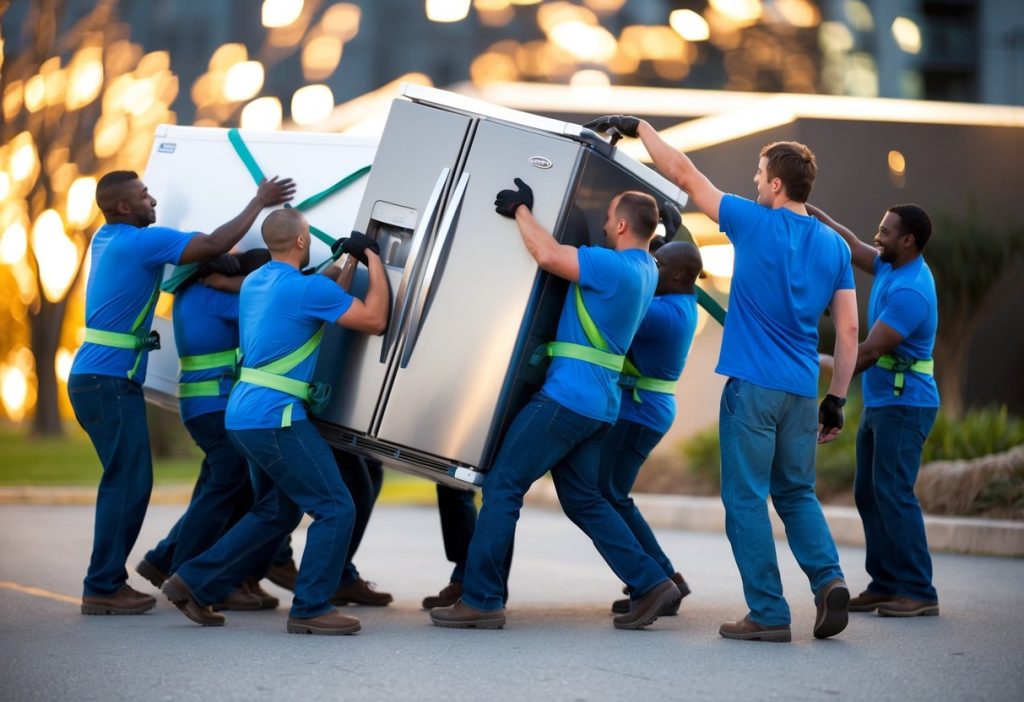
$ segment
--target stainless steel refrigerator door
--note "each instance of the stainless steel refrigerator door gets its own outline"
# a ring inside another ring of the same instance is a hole
[[[391,308],[388,327],[384,335],[372,337],[330,325],[324,337],[315,374],[317,380],[331,383],[333,389],[330,403],[318,416],[318,420],[363,433],[371,432],[374,416],[386,384],[391,360],[397,348],[405,311],[409,306],[427,256],[433,231],[440,217],[451,178],[463,151],[471,119],[462,115],[397,100],[393,103],[376,155],[356,221],[355,228],[376,239],[380,246],[390,286]]]
[[[549,231],[556,225],[574,177],[581,146],[575,142],[482,120],[476,131],[463,171],[442,220],[424,280],[409,316],[399,367],[376,435],[379,439],[473,466],[480,466],[522,323],[529,306],[538,267],[524,246],[514,220],[495,214],[494,195],[501,189],[514,187],[512,178],[521,177],[535,192],[534,214]]]

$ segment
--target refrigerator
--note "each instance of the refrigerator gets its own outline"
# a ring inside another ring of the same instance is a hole
[[[514,220],[495,214],[495,194],[521,177],[535,191],[534,215],[561,243],[603,245],[603,226],[611,197],[624,190],[641,190],[683,208],[687,195],[657,173],[617,150],[601,137],[581,126],[508,109],[433,88],[405,84],[391,106],[353,226],[378,242],[392,292],[389,322],[384,335],[371,337],[331,327],[324,337],[314,379],[332,384],[331,403],[314,419],[323,435],[335,446],[382,461],[386,465],[456,487],[479,485],[493,461],[506,427],[543,382],[543,369],[531,364],[531,355],[540,344],[552,340],[569,283],[541,271],[524,246]],[[367,278],[361,274],[353,286],[358,295]]]

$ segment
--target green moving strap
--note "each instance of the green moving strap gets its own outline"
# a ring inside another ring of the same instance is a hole
[[[127,374],[129,380],[133,379],[137,372],[144,352],[160,348],[159,333],[143,328],[143,323],[155,304],[160,292],[160,284],[158,280],[150,297],[145,305],[134,321],[128,333],[110,331],[91,328],[86,327],[85,342],[116,348],[134,350],[138,351],[134,364]]]
[[[218,368],[225,368],[224,377],[199,381],[183,382],[179,381],[179,399],[202,397],[220,397],[230,391],[237,368],[239,350],[236,348],[223,351],[180,357],[180,367],[182,372],[210,370]],[[228,379],[232,383],[224,383]]]
[[[239,381],[272,389],[291,395],[310,404],[311,410],[315,413],[323,410],[330,398],[331,385],[319,382],[308,383],[283,375],[296,367],[315,352],[321,341],[325,329],[321,326],[319,330],[301,346],[284,356],[261,366],[253,368],[243,366],[240,370]],[[291,426],[292,405],[288,404],[283,412],[281,428]]]
[[[675,395],[678,379],[672,380],[643,376],[633,362],[627,357],[624,363],[619,385],[628,389],[632,389],[634,402],[643,403],[638,390],[644,390],[658,393]]]
[[[898,396],[902,394],[905,384],[905,373],[909,371],[929,376],[933,376],[934,364],[933,359],[909,359],[897,357],[886,353],[877,360],[876,365],[885,370],[894,371],[894,395]]]
[[[591,346],[586,346],[569,342],[556,341],[541,345],[534,354],[530,364],[537,365],[543,357],[559,357],[575,359],[603,367],[621,373],[626,357],[609,352],[607,343],[586,308],[579,285],[574,283],[576,310],[581,326]]]
[[[704,290],[699,286],[695,286],[697,299],[698,304],[705,309],[712,318],[716,320],[719,324],[724,326],[726,315],[726,310]]]

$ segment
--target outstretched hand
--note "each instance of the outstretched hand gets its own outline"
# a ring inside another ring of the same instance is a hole
[[[534,200],[532,189],[521,178],[514,178],[514,183],[517,187],[517,190],[508,189],[500,191],[496,196],[495,207],[497,213],[506,217],[514,218],[516,211],[520,205],[525,205],[527,209],[532,210]]]
[[[637,137],[640,120],[637,117],[628,115],[608,115],[597,118],[583,125],[586,128],[599,132],[607,132],[613,129],[617,131],[624,136],[633,137]]]
[[[263,207],[275,206],[289,201],[293,199],[295,192],[296,186],[292,178],[278,179],[277,175],[269,180],[265,178],[260,181],[257,191],[256,198]]]

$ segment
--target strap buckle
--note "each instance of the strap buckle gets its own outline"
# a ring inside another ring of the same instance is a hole
[[[144,329],[140,328],[133,333],[137,337],[136,348],[140,350],[151,351],[161,349],[160,337],[159,333],[154,330],[148,332]]]

